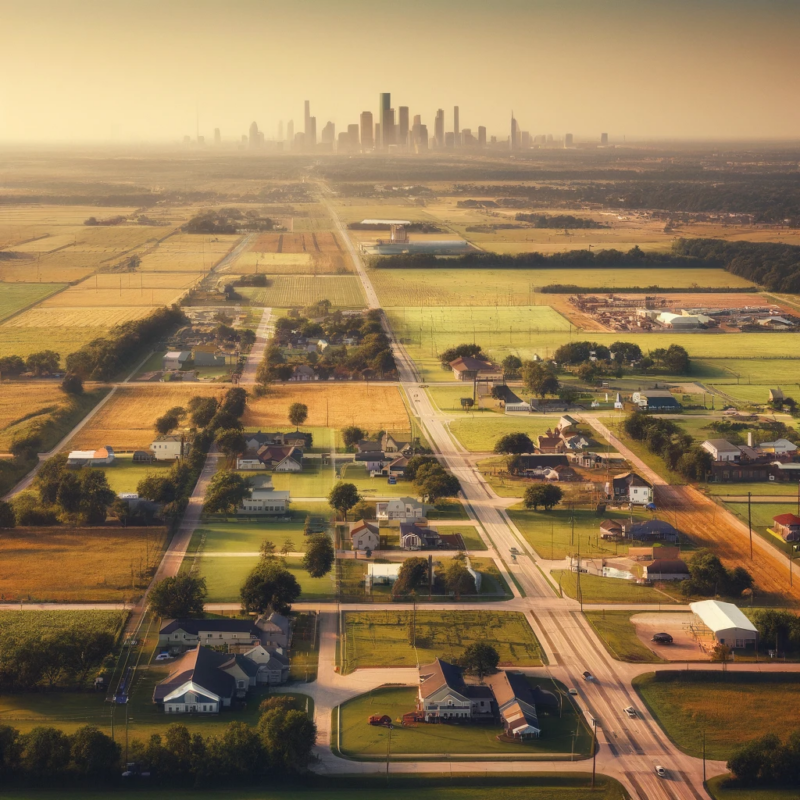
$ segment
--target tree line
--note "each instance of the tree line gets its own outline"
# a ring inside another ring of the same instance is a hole
[[[611,226],[592,219],[584,217],[578,217],[568,214],[550,215],[527,213],[519,213],[514,216],[515,221],[519,221],[531,223],[534,228],[543,229],[590,229],[607,228]]]

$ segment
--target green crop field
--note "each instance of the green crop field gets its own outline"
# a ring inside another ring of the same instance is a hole
[[[453,661],[459,658],[467,646],[476,641],[490,641],[499,653],[501,666],[534,666],[542,663],[541,647],[524,615],[518,612],[476,611],[416,611],[416,649],[409,641],[410,624],[415,615],[412,611],[391,611],[349,612],[345,614],[344,664],[343,673],[366,667],[413,666],[419,663],[428,663],[439,657]]]
[[[0,288],[0,321],[19,311],[35,304],[47,297],[64,288],[68,284],[54,283],[1,283]]]
[[[359,278],[351,276],[280,276],[274,275],[269,278],[271,285],[265,288],[253,287],[239,287],[237,291],[255,305],[270,307],[285,307],[306,306],[327,298],[335,307],[363,307],[365,303],[362,287]]]
[[[614,658],[619,660],[636,663],[660,663],[664,661],[652,650],[643,644],[637,636],[634,624],[629,620],[634,612],[626,611],[604,611],[584,611],[587,619]]]
[[[704,732],[707,758],[722,760],[729,758],[737,747],[750,740],[772,732],[784,733],[786,726],[783,722],[776,729],[776,721],[795,720],[800,710],[800,676],[795,674],[711,673],[705,675],[671,672],[666,680],[656,680],[652,673],[634,678],[634,686],[666,733],[681,750],[697,758],[702,756]]]
[[[547,296],[538,292],[542,287],[553,284],[563,284],[610,289],[632,287],[690,288],[694,285],[719,288],[733,288],[751,286],[750,282],[720,269],[661,269],[655,268],[627,269],[472,269],[442,268],[438,269],[371,269],[370,277],[383,307],[416,306],[524,306],[547,302]]]

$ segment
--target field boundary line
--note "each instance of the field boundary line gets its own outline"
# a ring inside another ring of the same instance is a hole
[[[71,283],[65,283],[59,288],[39,298],[35,301],[22,308],[18,309],[0,320],[0,324],[4,324],[33,308],[54,296],[65,291],[74,285]]]

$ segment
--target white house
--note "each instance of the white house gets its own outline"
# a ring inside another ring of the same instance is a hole
[[[270,486],[254,487],[251,491],[251,497],[244,499],[237,510],[238,514],[274,515],[287,513],[290,502],[290,491],[276,491]]]
[[[376,516],[378,520],[390,520],[405,521],[416,520],[424,518],[428,506],[411,497],[400,497],[388,501],[378,502],[376,506]]]
[[[180,370],[191,357],[191,351],[169,351],[164,355],[162,365],[164,370]]]
[[[350,524],[350,534],[353,550],[367,550],[374,551],[380,549],[380,540],[379,527],[377,523],[371,523],[364,520]]]
[[[715,461],[725,461],[732,462],[741,460],[741,449],[737,446],[724,439],[717,438],[707,440],[702,443],[701,448],[710,453]]]
[[[243,655],[258,666],[256,677],[256,683],[273,685],[285,683],[289,677],[290,660],[283,652],[282,648],[265,647],[260,644],[255,647],[246,651]]]
[[[187,439],[185,435],[177,434],[160,435],[150,444],[150,448],[156,460],[174,460],[187,457],[191,448],[191,444]]]
[[[653,488],[650,484],[634,472],[629,472],[617,476],[612,479],[612,487],[606,487],[613,489],[613,498],[618,501],[626,502],[637,505],[646,505],[652,503],[653,499]]]
[[[670,581],[685,580],[690,577],[690,572],[685,562],[678,558],[673,559],[657,559],[643,568],[643,576],[646,581]]]
[[[83,466],[94,467],[110,465],[114,463],[115,459],[115,455],[113,450],[109,445],[96,450],[80,451],[70,451],[67,461],[67,466]]]

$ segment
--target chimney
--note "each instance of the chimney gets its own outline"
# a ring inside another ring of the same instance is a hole
[[[747,445],[752,448],[754,445],[753,431],[749,431],[747,434]]]

